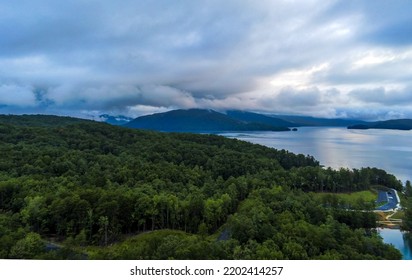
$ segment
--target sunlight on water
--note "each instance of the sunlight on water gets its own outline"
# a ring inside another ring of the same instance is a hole
[[[345,128],[327,127],[304,127],[295,132],[259,132],[223,133],[221,135],[231,138],[235,138],[279,149],[285,149],[295,153],[314,156],[322,165],[338,169],[342,167],[349,168],[374,167],[381,168],[395,175],[403,181],[412,179],[412,131],[382,130],[350,130]]]
[[[407,236],[408,235],[403,233],[398,229],[381,228],[377,230],[381,236],[382,237],[384,242],[388,244],[391,244],[401,252],[403,256],[403,259],[408,260],[412,260],[412,250],[411,246],[412,246],[411,242]]]

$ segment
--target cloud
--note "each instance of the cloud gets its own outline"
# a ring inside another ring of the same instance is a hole
[[[22,86],[13,84],[5,84],[0,86],[0,106],[14,107],[32,107],[36,105],[36,101],[35,96],[31,88],[26,86]]]
[[[278,95],[273,100],[280,105],[278,106],[295,107],[300,107],[315,106],[319,104],[321,100],[321,94],[318,88],[310,88],[299,91],[293,88],[288,87],[281,90]]]
[[[404,87],[410,85],[411,81],[409,77],[412,75],[412,70],[409,66],[412,62],[412,48],[408,48],[399,50],[395,50],[378,46],[376,47],[360,47],[357,49],[348,51],[329,63],[327,71],[321,71],[313,75],[313,82],[337,86],[354,87],[364,88],[367,87],[385,87],[392,86]]]
[[[23,1],[3,1],[0,5],[0,93],[1,112],[23,112],[64,113],[76,115],[92,112],[114,112],[136,114],[179,108],[204,107],[215,109],[231,108],[270,112],[325,114],[334,116],[375,109],[380,113],[401,111],[404,115],[412,114],[412,109],[405,89],[411,89],[412,40],[410,34],[412,3],[405,1],[322,1],[252,0],[205,1],[141,1],[125,0],[120,2],[91,0],[87,1],[75,0],[62,3],[50,0]]]
[[[360,101],[366,104],[373,104],[389,106],[394,106],[392,105],[401,106],[412,106],[412,88],[405,88],[398,90],[388,90],[383,87],[377,87],[379,88],[365,89],[357,89],[350,92],[349,95],[355,99]]]
[[[45,94],[51,105],[58,107],[81,107],[82,109],[99,110],[109,110],[118,109],[140,105],[144,106],[161,107],[170,107],[175,106],[187,108],[195,106],[194,98],[187,92],[167,86],[155,85],[144,85],[140,86],[124,85],[108,85],[86,86],[66,85],[53,88],[49,88]]]
[[[410,35],[412,30],[412,19],[409,10],[411,7],[411,3],[406,3],[405,1],[399,0],[389,2],[382,0],[374,1],[373,5],[363,5],[364,12],[365,24],[368,24],[368,28],[365,28],[365,41],[369,41],[373,44],[378,44],[387,46],[400,47],[407,46],[412,43],[412,39]],[[364,10],[368,9],[367,12]]]

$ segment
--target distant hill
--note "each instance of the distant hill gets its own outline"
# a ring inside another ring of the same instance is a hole
[[[295,123],[295,126],[326,126],[345,127],[357,124],[362,124],[366,123],[366,122],[359,120],[352,119],[330,118],[332,119],[326,118],[319,118],[307,116],[302,116],[282,115],[270,115],[273,117],[284,120],[290,122]]]
[[[212,110],[198,109],[190,109],[186,110],[177,110],[139,117],[131,121],[125,125],[126,127],[160,131],[169,132],[206,132],[229,131],[256,131],[260,130],[271,131],[289,131],[290,129],[285,126],[276,126],[264,123],[243,121],[221,113]]]
[[[112,116],[107,114],[104,114],[99,116],[101,120],[109,124],[116,125],[123,125],[133,120],[133,118],[128,117],[120,115],[116,116]]]
[[[246,122],[252,122],[261,123],[274,126],[281,127],[292,127],[301,126],[300,124],[293,122],[284,120],[280,118],[271,117],[266,115],[249,112],[243,111],[238,111],[232,110],[234,111],[227,111],[226,114],[227,115],[235,119]]]
[[[277,115],[265,115],[246,111],[230,110],[224,114],[212,110],[198,109],[191,109],[187,110],[177,110],[156,114],[139,117],[125,124],[124,126],[134,128],[171,132],[201,132],[208,131],[212,132],[217,131],[255,131],[259,130],[274,131],[285,131],[290,130],[290,127],[313,126],[325,126],[346,127],[356,125],[366,125],[369,123],[359,120],[333,118],[335,119],[320,118],[305,116]]]
[[[19,126],[38,127],[52,127],[57,126],[74,124],[82,122],[93,122],[90,120],[88,120],[70,117],[66,117],[51,115],[41,115],[0,115],[0,123],[3,124]]]
[[[393,119],[395,120],[380,121],[376,122],[372,122],[348,126],[348,129],[385,129],[406,130],[411,130],[412,128],[412,119]]]

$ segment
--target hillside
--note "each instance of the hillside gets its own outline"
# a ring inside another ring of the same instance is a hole
[[[396,120],[392,120],[373,122],[365,123],[361,124],[357,124],[349,126],[348,125],[348,129],[384,129],[405,130],[411,130],[412,128],[412,119],[394,119]]]
[[[344,127],[356,124],[361,124],[365,123],[364,121],[351,119],[328,118],[319,118],[308,116],[304,116],[282,115],[270,115],[273,117],[294,123],[298,126],[327,126]]]
[[[213,135],[205,135],[151,132],[125,128],[92,121],[76,120],[68,123],[66,118],[50,116],[14,116],[12,125],[9,116],[0,116],[0,246],[0,258],[49,259],[233,259],[400,259],[400,253],[382,241],[370,228],[376,227],[375,215],[370,212],[347,211],[342,208],[343,203],[333,196],[316,197],[310,192],[350,192],[364,190],[376,184],[402,188],[394,176],[375,168],[365,168],[358,170],[335,170],[322,168],[313,157],[300,155]],[[366,204],[359,206],[364,209],[370,206]]]
[[[248,122],[260,123],[269,125],[277,127],[291,127],[302,126],[298,123],[297,123],[286,121],[280,118],[277,118],[264,115],[250,112],[242,111],[228,111],[227,110],[226,115],[230,117],[241,121]]]
[[[30,127],[34,126],[39,127],[49,127],[67,125],[74,124],[82,122],[89,122],[88,120],[75,118],[71,117],[56,116],[52,115],[0,115],[0,123],[3,125],[7,125],[26,126]]]
[[[332,126],[345,127],[357,124],[367,124],[363,121],[347,119],[336,119],[318,118],[306,116],[267,115],[244,111],[230,110],[223,114],[212,110],[200,109],[189,109],[187,110],[177,110],[149,115],[139,117],[123,125],[127,127],[168,132],[210,132],[233,131],[288,131],[291,127],[312,126]],[[108,119],[109,123],[116,124],[113,118]]]
[[[283,126],[281,127],[263,123],[253,122],[248,122],[236,119],[229,116],[212,110],[196,109],[190,109],[188,110],[174,110],[172,111],[139,117],[131,121],[125,125],[126,127],[160,131],[169,132],[208,132],[231,131],[255,131],[259,130],[276,131],[289,131],[290,129]]]

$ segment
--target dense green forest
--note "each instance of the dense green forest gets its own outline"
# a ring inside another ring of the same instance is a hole
[[[405,210],[404,211],[405,215],[403,218],[403,223],[402,228],[407,231],[412,232],[412,185],[410,181],[408,180],[407,179],[405,186],[405,197],[406,203],[404,203]]]
[[[333,195],[318,198],[312,192],[349,192],[368,189],[372,185],[388,186],[400,190],[403,186],[394,176],[375,168],[364,168],[357,170],[322,168],[314,158],[213,135],[162,133],[123,128],[97,122],[51,116],[0,116],[0,242],[0,258],[29,258],[52,259],[78,258],[117,259],[380,259],[400,259],[400,253],[391,246],[384,244],[373,229],[376,225],[375,213],[351,210],[352,205],[345,205]],[[364,210],[373,207],[365,203]]]

